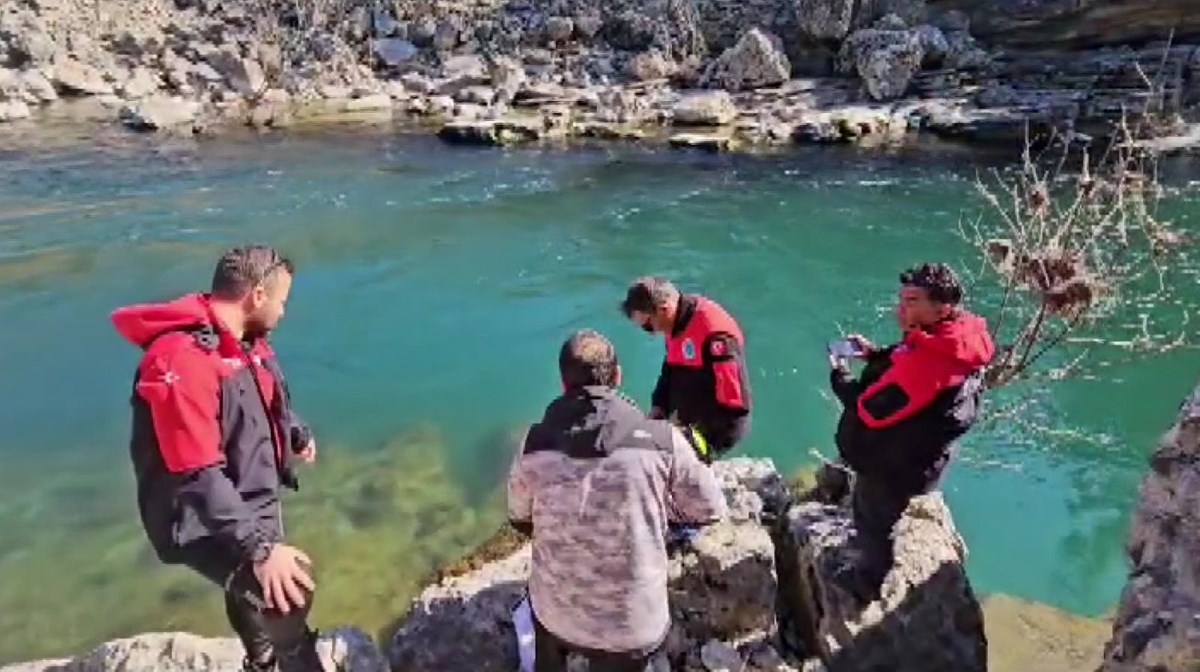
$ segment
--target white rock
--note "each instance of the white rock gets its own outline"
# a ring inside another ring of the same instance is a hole
[[[198,117],[201,107],[200,103],[191,100],[161,96],[155,96],[131,103],[122,108],[120,114],[121,121],[127,126],[135,130],[163,130],[191,123]]]
[[[0,122],[9,122],[31,118],[32,113],[29,107],[24,101],[16,100],[12,100],[7,102],[0,102]]]
[[[791,72],[791,65],[783,49],[782,41],[776,36],[754,27],[745,33],[734,46],[727,50],[711,64],[704,78],[706,85],[729,90],[739,90],[778,85],[788,80]]]
[[[392,109],[393,104],[392,99],[389,95],[380,93],[349,100],[345,102],[345,108],[347,112],[383,111]]]
[[[102,73],[97,69],[73,58],[68,57],[56,60],[53,66],[53,80],[59,88],[72,93],[88,95],[105,95],[113,93],[113,88],[104,78]]]
[[[673,114],[674,123],[681,125],[710,125],[717,126],[731,123],[737,116],[738,110],[730,94],[724,91],[712,91],[686,94],[675,104]]]
[[[703,645],[700,654],[702,663],[709,672],[743,672],[745,664],[736,650],[728,644],[717,640],[712,640]]]

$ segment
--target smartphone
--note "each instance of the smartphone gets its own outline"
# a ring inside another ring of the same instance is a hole
[[[856,343],[846,339],[842,339],[829,343],[827,347],[830,354],[839,358],[850,358],[861,357],[863,353]]]

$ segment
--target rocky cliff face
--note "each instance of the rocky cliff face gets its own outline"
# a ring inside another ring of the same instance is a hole
[[[931,0],[931,5],[938,9],[955,9],[963,11],[970,17],[973,32],[988,43],[1037,50],[1062,50],[1167,40],[1173,30],[1176,40],[1185,42],[1200,39],[1200,13],[1195,2],[1188,0]]]
[[[1137,671],[1182,672],[1196,670],[1200,662],[1200,491],[1200,387],[1183,405],[1176,423],[1165,435],[1151,460],[1151,471],[1142,484],[1140,501],[1134,515],[1128,547],[1131,570],[1129,580],[1123,592],[1113,628],[1113,637],[1106,648],[1102,672],[1133,672]]]

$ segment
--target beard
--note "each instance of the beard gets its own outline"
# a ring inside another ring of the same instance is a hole
[[[268,324],[265,320],[259,317],[253,316],[247,318],[244,327],[244,339],[248,342],[253,342],[267,337],[272,330],[273,326]]]

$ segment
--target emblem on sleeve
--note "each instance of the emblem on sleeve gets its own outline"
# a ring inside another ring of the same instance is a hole
[[[722,357],[728,354],[728,349],[726,343],[722,340],[719,339],[711,341],[710,348],[711,355],[718,357]]]
[[[696,350],[694,342],[690,338],[684,340],[682,347],[683,354],[685,358],[690,360],[696,358]]]

